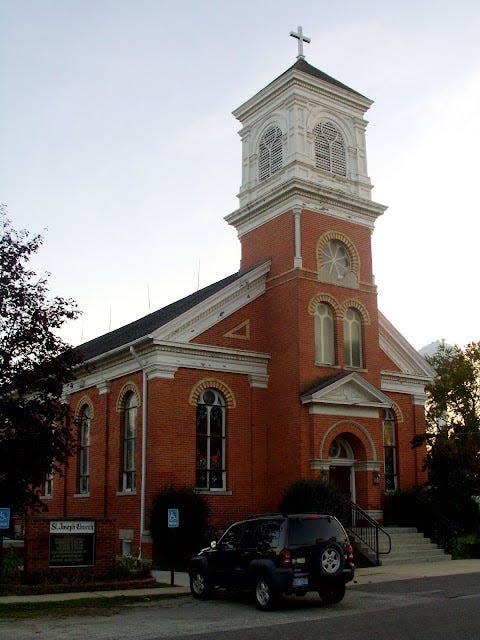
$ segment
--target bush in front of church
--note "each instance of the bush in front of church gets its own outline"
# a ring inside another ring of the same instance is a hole
[[[163,487],[154,497],[151,511],[150,530],[154,545],[154,561],[157,566],[167,569],[185,569],[190,558],[198,552],[206,543],[209,512],[209,505],[204,497],[196,493],[193,488],[176,486],[169,484]],[[178,527],[169,527],[168,516],[168,509],[178,509],[179,516]]]
[[[318,479],[316,480],[298,480],[291,484],[287,489],[279,505],[279,510],[283,513],[309,513],[314,512],[336,516],[344,525],[348,524],[350,516],[350,505],[348,500],[335,485],[330,484]]]

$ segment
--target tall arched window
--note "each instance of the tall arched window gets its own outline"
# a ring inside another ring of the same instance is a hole
[[[122,486],[122,491],[131,491],[135,490],[136,484],[136,466],[135,462],[136,454],[137,428],[137,399],[135,393],[130,392],[125,396],[124,403],[123,438],[123,463]]]
[[[355,308],[348,308],[344,317],[344,343],[345,365],[353,367],[360,368],[363,366],[362,350],[362,323],[360,314]]]
[[[79,494],[89,494],[89,477],[90,459],[91,415],[91,410],[89,404],[84,404],[81,408],[79,414],[79,446],[78,469],[78,490]]]
[[[225,449],[226,412],[224,396],[215,389],[210,388],[203,391],[197,400],[196,423],[196,487],[205,490],[217,490],[226,488]]]
[[[314,139],[315,161],[316,167],[340,176],[346,176],[346,155],[344,139],[338,128],[332,122],[323,122],[318,124],[314,128]]]
[[[396,449],[395,416],[391,408],[384,411],[383,429],[384,449],[385,483],[385,489],[388,491],[393,491],[397,489],[397,472]]]
[[[316,309],[315,316],[315,335],[316,357],[316,363],[321,364],[327,364],[331,365],[335,363],[335,351],[334,328],[334,315],[330,305],[323,303],[319,303]]]
[[[259,149],[259,181],[265,180],[282,168],[283,159],[282,154],[282,133],[279,127],[275,125],[271,125],[265,132],[260,140]]]

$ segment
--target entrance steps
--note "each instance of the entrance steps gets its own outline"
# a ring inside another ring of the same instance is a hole
[[[391,553],[380,556],[382,565],[396,565],[427,562],[434,562],[451,560],[451,556],[439,548],[415,528],[411,527],[403,527],[389,526],[382,528],[390,535],[391,541]]]

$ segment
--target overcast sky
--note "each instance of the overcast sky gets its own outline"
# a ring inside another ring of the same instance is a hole
[[[64,338],[76,345],[142,316],[238,270],[240,246],[235,232],[222,218],[236,208],[241,176],[240,126],[230,112],[295,63],[297,43],[288,33],[300,24],[312,43],[304,46],[307,61],[376,102],[367,114],[367,153],[374,200],[390,207],[377,222],[373,238],[374,266],[380,308],[416,349],[438,338],[457,344],[480,340],[479,254],[480,56],[480,2],[476,0],[341,1],[330,3],[313,0],[0,0],[0,200],[6,204],[14,225],[45,234],[45,242],[35,261],[36,269],[50,271],[50,293],[75,298],[84,315],[64,328]]]

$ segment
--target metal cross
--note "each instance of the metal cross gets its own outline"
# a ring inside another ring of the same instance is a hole
[[[304,59],[305,57],[303,51],[303,42],[310,43],[311,39],[303,35],[303,31],[301,26],[298,26],[298,32],[291,31],[289,35],[297,39],[298,39],[298,52],[297,59]]]

